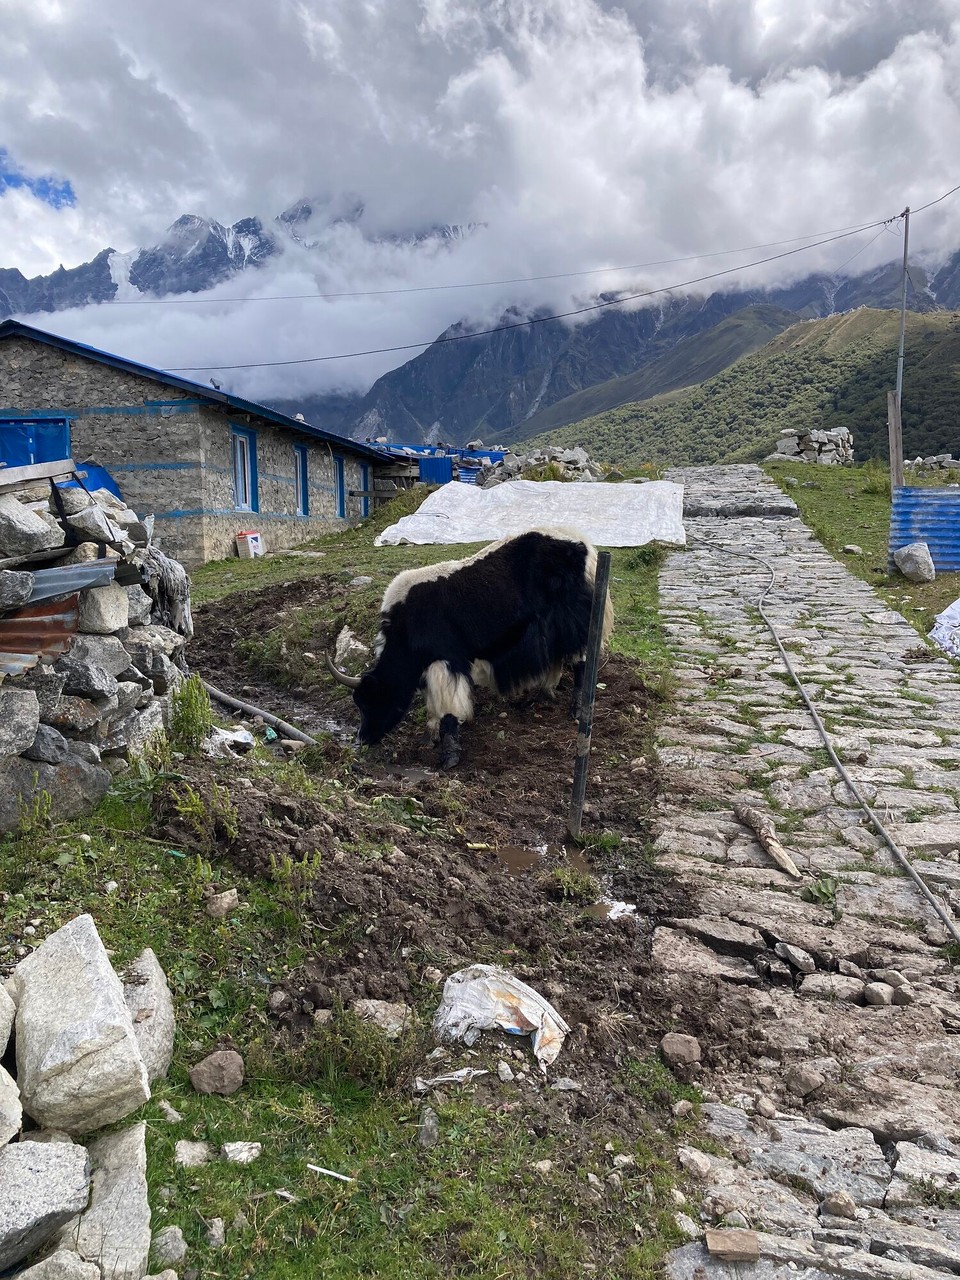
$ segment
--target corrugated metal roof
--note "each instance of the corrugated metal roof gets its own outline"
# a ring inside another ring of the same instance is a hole
[[[0,619],[0,673],[13,676],[20,675],[43,661],[50,661],[67,652],[70,647],[73,634],[77,631],[79,616],[79,592],[74,593],[63,600],[28,605]]]
[[[34,587],[27,604],[33,603],[80,591],[89,587],[105,585],[114,579],[117,562],[115,558],[103,559],[33,571]]]
[[[892,558],[893,552],[913,542],[924,542],[928,545],[935,569],[939,572],[960,572],[960,488],[901,487],[894,491],[891,515],[889,550]]]
[[[305,436],[320,439],[342,449],[383,463],[388,459],[380,449],[296,419],[268,407],[192,381],[171,373],[138,363],[73,340],[10,319],[0,322],[0,338],[20,336],[66,351],[92,359],[123,371],[189,392],[196,397],[241,413],[253,414],[284,428],[299,431]]]

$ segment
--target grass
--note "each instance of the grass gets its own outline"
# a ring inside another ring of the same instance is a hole
[[[874,586],[891,607],[902,614],[926,637],[937,614],[960,596],[960,573],[939,573],[934,583],[912,584],[897,573],[887,574],[887,549],[890,515],[889,471],[877,462],[851,468],[812,466],[808,464],[771,462],[764,469],[798,504],[803,519],[828,550],[844,563],[852,573]],[[845,554],[842,549],[846,545],[861,546],[863,555]],[[910,476],[910,484],[933,484],[932,480]],[[799,482],[793,487],[784,483],[788,478]]]
[[[429,1097],[439,1117],[440,1141],[426,1149],[417,1136],[422,1103],[409,1095],[409,1073],[423,1064],[437,992],[426,988],[411,995],[420,1027],[393,1044],[342,1008],[297,1046],[278,1037],[267,995],[315,955],[334,956],[358,947],[364,923],[349,915],[331,931],[322,927],[310,910],[309,864],[276,858],[269,877],[242,876],[216,852],[240,821],[234,803],[238,775],[282,784],[287,794],[320,797],[331,813],[365,814],[347,856],[377,859],[383,847],[358,834],[395,824],[442,839],[445,821],[428,815],[414,796],[369,796],[344,772],[332,777],[321,759],[279,763],[265,753],[220,765],[217,782],[202,787],[190,771],[210,706],[189,683],[177,700],[178,756],[160,742],[118,779],[98,810],[82,821],[51,826],[42,797],[27,811],[20,831],[0,842],[0,972],[6,972],[21,953],[80,912],[90,911],[118,970],[151,945],[169,978],[178,1017],[173,1065],[140,1114],[148,1123],[148,1177],[154,1231],[172,1223],[181,1226],[191,1249],[186,1265],[227,1280],[302,1280],[306,1277],[437,1280],[465,1277],[559,1280],[602,1273],[613,1253],[621,1280],[652,1280],[667,1249],[681,1243],[671,1191],[682,1177],[673,1155],[677,1130],[657,1089],[641,1129],[617,1138],[617,1151],[634,1157],[618,1191],[607,1189],[613,1158],[590,1129],[530,1123],[530,1096],[513,1083],[492,1098],[469,1086]],[[405,497],[374,524],[320,541],[320,560],[290,556],[207,565],[194,576],[198,598],[209,604],[235,591],[319,573],[368,573],[375,582],[349,596],[351,615],[364,634],[372,634],[382,585],[399,567],[449,557],[450,547],[373,549],[371,534],[413,505]],[[653,681],[667,685],[669,660],[657,616],[655,551],[616,551],[612,588],[621,626],[612,647],[636,659]],[[246,1084],[230,1098],[197,1095],[189,1085],[189,1066],[223,1044],[236,1046],[246,1058]],[[201,1168],[180,1168],[173,1159],[176,1141],[260,1141],[263,1155],[247,1167],[217,1159]],[[224,920],[213,920],[204,909],[208,891],[236,887],[241,906]],[[226,1246],[215,1252],[205,1241],[206,1223],[216,1216],[226,1220]],[[184,834],[182,848],[170,842],[156,816],[175,814]],[[272,644],[300,634],[303,619],[279,618]],[[172,1125],[161,1116],[159,1101],[170,1101],[184,1119]],[[350,1184],[309,1171],[309,1163],[355,1178]],[[557,884],[562,896],[587,894],[586,884]],[[613,848],[617,834],[605,832],[596,847]],[[548,1175],[533,1168],[546,1159],[554,1163]]]

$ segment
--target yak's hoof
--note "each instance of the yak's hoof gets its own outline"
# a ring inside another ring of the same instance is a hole
[[[442,770],[447,771],[453,770],[459,765],[461,757],[459,752],[453,752],[442,755],[440,766]]]

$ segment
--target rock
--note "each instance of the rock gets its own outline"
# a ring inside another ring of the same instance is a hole
[[[73,1144],[74,1140],[70,1135],[61,1130],[53,1129],[45,1129],[41,1130],[31,1130],[21,1135],[19,1142],[54,1143]]]
[[[87,563],[91,563],[101,558],[100,553],[100,547],[96,542],[84,541],[76,546],[59,561],[59,565],[69,565]]]
[[[678,1158],[682,1167],[695,1176],[704,1179],[711,1171],[711,1159],[707,1154],[695,1148],[682,1146],[678,1148]]]
[[[905,983],[901,986],[894,988],[893,1004],[897,1006],[904,1006],[912,1004],[916,999],[916,993],[914,987],[907,983]]]
[[[66,537],[58,526],[54,529],[36,514],[23,505],[12,494],[0,494],[0,557],[12,557],[32,554],[37,551],[63,546]]]
[[[801,997],[825,1000],[843,1001],[853,1003],[859,1003],[863,996],[864,984],[862,980],[840,974],[814,973],[805,977],[798,991]]]
[[[171,659],[181,652],[185,643],[185,638],[169,627],[158,624],[152,624],[135,628],[126,638],[125,647],[131,664],[146,675],[151,675],[156,654]]]
[[[350,627],[344,625],[337,637],[334,656],[336,665],[342,668],[360,667],[366,665],[370,657],[370,651],[367,645],[360,641]]]
[[[708,1253],[725,1261],[742,1262],[755,1262],[760,1258],[758,1235],[752,1230],[707,1228],[705,1234],[705,1241]]]
[[[153,1260],[160,1265],[177,1264],[183,1261],[187,1253],[187,1245],[180,1227],[171,1225],[161,1229],[153,1238],[151,1253]]]
[[[765,1174],[805,1185],[820,1199],[834,1190],[845,1190],[859,1205],[880,1206],[891,1178],[890,1169],[870,1131],[863,1128],[849,1127],[836,1132],[800,1116],[778,1116],[775,1122],[753,1121],[740,1109],[708,1102],[703,1108],[709,1132],[727,1145],[733,1155]]]
[[[0,1147],[9,1142],[20,1130],[22,1119],[22,1108],[19,1091],[16,1083],[6,1070],[0,1064]]]
[[[55,672],[51,666],[41,663],[17,677],[18,688],[31,689],[37,694],[41,722],[45,722],[51,713],[56,711],[63,691],[64,677]]]
[[[209,1144],[204,1141],[178,1140],[175,1145],[175,1163],[182,1167],[199,1167],[210,1162],[213,1152]]]
[[[863,555],[863,550],[858,544],[848,544],[843,546],[842,550],[844,554],[860,556]]]
[[[235,887],[222,892],[211,894],[205,902],[205,912],[214,919],[222,919],[238,909],[239,905],[239,894]]]
[[[894,1003],[895,989],[887,983],[881,982],[871,982],[864,986],[863,993],[867,1005],[876,1006],[889,1006]]]
[[[224,1219],[217,1217],[210,1220],[207,1224],[205,1234],[206,1241],[209,1247],[216,1249],[224,1247],[226,1240],[226,1232]]]
[[[893,1176],[885,1203],[888,1210],[906,1206],[924,1204],[929,1198],[929,1189],[939,1189],[954,1190],[960,1183],[960,1158],[939,1152],[926,1150],[913,1143],[899,1142],[895,1146],[896,1156]]]
[[[660,1045],[661,1054],[666,1064],[671,1067],[688,1067],[701,1061],[701,1048],[699,1042],[695,1037],[684,1034],[671,1032],[663,1036]]]
[[[178,1280],[178,1273],[172,1269],[164,1269],[162,1272],[143,1277],[143,1280]],[[184,1280],[185,1280],[188,1273],[184,1273]]]
[[[515,1077],[515,1073],[506,1061],[502,1060],[498,1062],[497,1071],[497,1075],[501,1082],[506,1083],[513,1081]]]
[[[66,518],[67,523],[75,533],[84,539],[86,543],[98,544],[102,543],[119,545],[123,540],[123,531],[118,525],[114,524],[97,505],[93,504]]]
[[[115,636],[79,635],[74,638],[68,657],[72,660],[102,669],[112,676],[119,678],[123,676],[131,666],[130,656],[119,639]]]
[[[402,1034],[415,1020],[413,1010],[403,1004],[373,999],[359,999],[352,1002],[350,1008],[357,1017],[374,1023],[388,1039],[398,1039]]]
[[[698,1239],[704,1234],[699,1225],[692,1220],[688,1214],[681,1212],[674,1215],[674,1220],[679,1231],[688,1239]]]
[[[794,968],[804,974],[810,974],[816,972],[816,963],[813,957],[806,951],[800,948],[784,942],[778,942],[775,946],[775,952],[777,956],[784,960]]]
[[[822,1213],[849,1219],[856,1219],[856,1204],[850,1195],[842,1190],[837,1190],[827,1194],[822,1201],[820,1207]]]
[[[32,690],[15,688],[0,685],[0,757],[16,755],[26,750],[33,744],[40,722],[39,704],[36,692]]]
[[[429,1106],[424,1106],[421,1111],[418,1123],[418,1141],[421,1147],[430,1148],[436,1145],[440,1137],[439,1118],[434,1109]]]
[[[226,1096],[233,1094],[242,1086],[244,1077],[244,1064],[241,1055],[233,1050],[219,1050],[212,1053],[189,1070],[190,1080],[195,1091],[204,1094],[214,1093]]]
[[[239,1141],[237,1142],[227,1142],[222,1145],[221,1152],[225,1159],[231,1163],[248,1164],[258,1159],[262,1151],[262,1143],[252,1141]]]
[[[355,589],[359,589],[371,584],[373,580],[369,575],[360,575],[351,579],[348,584],[351,587]]]
[[[100,749],[93,744],[77,740],[67,740],[71,754],[88,764],[99,765],[102,759]]]
[[[146,1270],[151,1237],[146,1175],[146,1124],[142,1122],[115,1133],[108,1134],[92,1142],[89,1147],[92,1175],[90,1202],[75,1229],[68,1227],[61,1234],[61,1244],[73,1246],[84,1261],[99,1263],[103,1274],[114,1280],[140,1280]]]
[[[117,693],[118,685],[117,679],[99,664],[68,654],[61,658],[55,665],[55,670],[65,676],[63,692],[71,696],[78,696],[90,698],[109,697]]]
[[[128,625],[134,627],[148,625],[151,621],[153,602],[150,596],[138,585],[124,587],[128,602]]]
[[[69,1249],[62,1249],[50,1255],[26,1270],[17,1273],[18,1280],[101,1280],[102,1274],[100,1267],[96,1263],[84,1261],[77,1253]]]
[[[129,623],[129,603],[125,589],[114,581],[103,586],[90,588],[80,594],[79,630],[84,633],[99,635],[110,635],[126,628]]]
[[[88,1153],[81,1145],[26,1143],[10,1144],[0,1149],[0,1271],[29,1256],[85,1207],[88,1199],[90,1178]]]
[[[160,698],[155,698],[143,709],[132,712],[112,727],[110,734],[101,742],[101,749],[104,755],[113,755],[128,759],[142,754],[152,739],[165,733],[165,717],[166,705]]]
[[[126,1117],[150,1097],[148,1080],[120,983],[89,915],[80,915],[55,932],[14,969],[12,980],[16,1005],[17,1078],[25,1111],[44,1126],[60,1128],[71,1134],[86,1133]]]
[[[893,557],[895,563],[905,577],[910,581],[916,583],[925,583],[935,581],[936,574],[929,548],[925,542],[913,542],[895,551]]]
[[[55,765],[64,762],[70,753],[70,747],[67,739],[55,729],[45,724],[39,724],[33,743],[21,753],[27,759]]]
[[[671,1108],[672,1114],[678,1118],[682,1118],[691,1114],[694,1109],[694,1105],[689,1099],[681,1099],[674,1103]]]
[[[23,571],[7,570],[0,570],[0,614],[16,610],[26,603],[32,593],[34,585],[34,578],[32,573]]]
[[[538,1173],[545,1176],[552,1172],[555,1163],[549,1159],[544,1159],[533,1163],[532,1168]]]
[[[165,1076],[173,1056],[175,1021],[173,1001],[165,975],[152,949],[146,948],[127,968],[123,983],[124,997],[132,1019],[134,1032],[150,1083]]]
[[[4,985],[0,985],[0,1059],[5,1053],[9,1038],[15,1022],[16,1008],[12,997]]]
[[[825,1082],[825,1077],[813,1067],[807,1064],[797,1064],[788,1070],[785,1077],[785,1083],[790,1092],[804,1097],[822,1087]]]
[[[166,1100],[159,1100],[157,1104],[160,1111],[164,1119],[171,1124],[179,1123],[183,1121],[184,1117]]]

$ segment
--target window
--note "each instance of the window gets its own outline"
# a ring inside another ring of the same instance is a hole
[[[370,513],[370,501],[369,492],[371,488],[371,472],[369,464],[363,463],[360,468],[361,472],[361,487],[364,492],[364,495],[361,500],[361,514],[362,518],[367,518]]]
[[[308,450],[306,445],[294,445],[296,494],[297,498],[297,515],[305,517],[310,515],[309,497]]]
[[[70,437],[69,424],[66,418],[15,418],[0,420],[0,461],[10,468],[60,460],[70,458]]]
[[[335,456],[333,460],[335,469],[336,507],[337,518],[346,518],[345,462],[343,458]]]
[[[232,452],[235,509],[255,512],[259,510],[256,440],[256,432],[251,429],[232,426]]]

